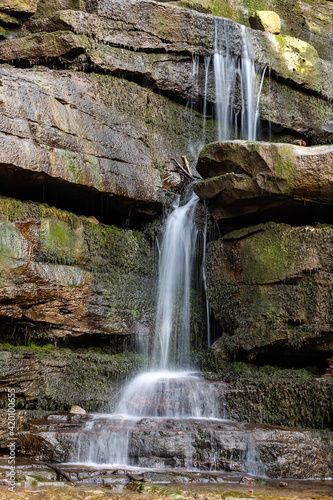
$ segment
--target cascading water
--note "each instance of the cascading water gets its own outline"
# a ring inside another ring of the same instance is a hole
[[[190,339],[190,289],[194,249],[197,234],[197,230],[193,220],[195,209],[199,198],[193,193],[186,205],[179,207],[179,198],[174,210],[167,220],[162,244],[159,267],[159,286],[154,345],[154,360],[158,362],[160,368],[164,370],[173,366],[185,366],[189,364]]]
[[[142,418],[191,419],[215,418],[215,397],[213,385],[191,371],[175,371],[176,366],[189,366],[190,344],[190,292],[194,251],[197,235],[197,230],[194,220],[195,209],[199,199],[193,192],[186,204],[179,207],[178,199],[167,221],[160,251],[159,268],[159,286],[154,344],[151,367],[161,371],[149,371],[140,375],[130,382],[123,392],[114,414],[96,418],[88,424],[84,432],[76,436],[70,460],[76,462],[116,465],[132,465],[128,455],[129,440],[137,422]]]
[[[150,371],[141,374],[131,381],[123,391],[114,415],[96,415],[82,431],[72,438],[72,451],[68,459],[75,463],[118,465],[141,465],[147,462],[148,451],[141,446],[152,446],[140,439],[139,454],[131,452],[131,442],[140,425],[161,425],[162,420],[175,419],[179,422],[217,418],[215,386],[192,371],[176,371],[190,367],[190,299],[193,261],[197,234],[194,216],[198,198],[193,192],[186,204],[180,205],[178,199],[166,221],[159,259],[159,286],[155,330]],[[223,18],[215,21],[215,45],[214,54],[205,58],[205,73],[203,138],[205,142],[205,133],[210,67],[213,60],[218,139],[229,139],[238,135],[238,116],[240,112],[240,137],[255,141],[259,115],[258,111],[261,85],[257,90],[255,65],[249,56],[244,29],[241,31],[243,52],[240,59],[231,54],[228,47],[228,36]],[[192,78],[194,99],[199,93],[199,58],[194,56]],[[252,445],[249,459],[252,464],[254,454]],[[191,460],[185,462],[194,465],[193,455]],[[190,105],[192,110],[195,102],[192,98]],[[212,341],[208,330],[208,345]],[[236,99],[239,107],[237,111]]]
[[[207,103],[212,96],[208,95],[208,88],[214,88],[216,126],[217,130],[216,136],[217,140],[243,139],[252,141],[257,140],[259,125],[259,105],[262,86],[266,68],[262,69],[256,65],[251,57],[251,52],[245,26],[240,26],[241,50],[241,57],[235,56],[230,49],[228,41],[231,35],[228,31],[229,24],[227,19],[220,18],[214,18],[214,50],[213,57],[207,55],[204,59],[204,88],[202,93],[203,97],[203,142],[206,142],[206,127]],[[197,60],[193,61],[192,80],[196,82],[195,95],[199,95],[198,80],[199,65]]]

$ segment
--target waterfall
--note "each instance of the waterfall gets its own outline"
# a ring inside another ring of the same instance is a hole
[[[124,388],[114,414],[105,417],[101,420],[99,416],[87,425],[83,432],[77,435],[74,440],[70,461],[89,464],[132,465],[129,450],[131,435],[137,423],[143,418],[201,419],[216,418],[216,401],[214,385],[205,380],[201,376],[190,371],[184,371],[184,367],[190,365],[190,296],[194,253],[197,236],[197,230],[194,220],[195,209],[199,198],[192,192],[186,204],[181,205],[178,197],[172,211],[166,220],[162,243],[160,248],[159,271],[159,281],[154,342],[150,370],[137,376]],[[183,367],[183,371],[174,371],[177,366]]]
[[[154,339],[148,371],[137,376],[123,390],[117,407],[112,415],[95,416],[93,420],[87,423],[82,432],[75,435],[69,461],[87,464],[136,465],[141,461],[131,455],[131,435],[145,419],[155,420],[157,425],[163,419],[217,419],[215,385],[190,370],[190,307],[192,274],[197,232],[194,217],[199,198],[192,192],[185,204],[181,204],[179,196],[165,222],[165,230],[159,250],[159,281]],[[255,66],[250,57],[244,29],[241,30],[243,51],[240,59],[232,55],[228,46],[228,36],[224,20],[217,18],[215,22],[215,43],[214,54],[205,58],[203,138],[205,142],[207,103],[209,88],[210,68],[213,62],[218,140],[229,139],[238,135],[238,123],[240,119],[240,134],[243,139],[255,140],[259,121],[259,103],[261,86],[257,89],[257,74]],[[192,112],[195,100],[199,95],[199,58],[194,56],[191,78],[193,85],[193,95],[189,105]],[[254,462],[255,447],[251,444],[247,459],[249,463]],[[205,259],[206,231],[204,241],[203,268]],[[209,325],[206,340],[211,343]],[[207,301],[207,321],[209,324],[209,305]],[[146,345],[139,344],[144,351]]]
[[[190,339],[190,290],[194,248],[197,235],[197,230],[193,220],[195,209],[199,199],[193,192],[187,204],[179,207],[179,198],[173,211],[167,220],[162,245],[159,266],[159,285],[154,347],[154,360],[161,369],[166,369],[176,365],[184,367],[189,363]]]
[[[213,57],[207,55],[204,59],[204,72],[203,109],[203,140],[205,145],[207,105],[208,99],[213,97],[208,95],[208,87],[214,87],[215,95],[215,113],[217,133],[217,140],[242,139],[252,141],[257,140],[259,125],[259,107],[261,90],[266,69],[258,68],[251,57],[251,49],[246,34],[245,26],[240,26],[241,42],[242,51],[240,57],[235,56],[230,49],[228,41],[231,36],[228,32],[228,23],[226,19],[216,17],[214,21],[214,50]],[[198,95],[198,79],[199,65],[197,58],[193,61],[192,74],[193,94]],[[209,71],[212,62],[212,72]],[[213,80],[211,85],[209,80]]]

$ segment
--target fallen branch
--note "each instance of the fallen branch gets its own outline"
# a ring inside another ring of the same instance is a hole
[[[180,164],[175,158],[172,158],[172,159],[176,164],[179,169],[185,176],[193,180],[198,179],[198,180],[202,180],[202,177],[196,176],[187,172]]]
[[[194,180],[194,179],[193,175],[188,173],[180,164],[175,158],[172,158],[174,162],[175,162],[177,166],[185,176],[193,180]]]
[[[75,484],[73,480],[64,472],[62,471],[56,466],[48,462],[44,462],[44,464],[53,470],[57,473],[57,475],[62,477],[67,481],[73,484]]]
[[[186,168],[189,174],[193,177],[192,171],[191,170],[189,166],[188,160],[187,160],[186,156],[182,156],[182,158],[184,162]]]

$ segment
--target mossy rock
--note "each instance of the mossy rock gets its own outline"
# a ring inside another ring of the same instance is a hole
[[[20,27],[21,23],[19,20],[12,16],[8,14],[1,12],[0,13],[0,25],[7,27],[14,28]]]
[[[38,0],[0,0],[0,10],[7,13],[27,14],[32,14],[36,12],[37,8]]]
[[[269,223],[230,233],[222,239],[208,245],[207,271],[208,291],[209,300],[216,318],[223,327],[225,346],[229,353],[243,349],[247,351],[279,341],[294,347],[301,346],[303,341],[312,336],[331,331],[333,324],[333,316],[329,305],[333,299],[333,268],[331,243],[333,231],[330,227],[314,228],[309,226],[296,228],[283,224]]]
[[[275,34],[280,34],[281,28],[281,24],[280,17],[275,12],[271,11],[256,11],[249,19],[250,24],[251,28],[264,31]]]

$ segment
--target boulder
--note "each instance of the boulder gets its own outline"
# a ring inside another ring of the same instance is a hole
[[[72,405],[70,409],[70,413],[84,415],[88,412],[78,405]]]
[[[312,202],[319,206],[333,205],[333,191],[332,187],[333,169],[333,146],[324,146],[304,147],[292,144],[239,141],[224,141],[207,145],[200,153],[197,165],[197,170],[206,180],[199,182],[195,188],[196,193],[204,200],[210,200],[213,208],[213,214],[216,219],[231,218],[253,213],[262,212],[280,206],[286,207],[298,203]]]
[[[270,33],[276,34],[280,34],[281,28],[281,24],[280,17],[275,12],[271,11],[256,11],[249,19],[250,24],[251,28],[258,30],[266,31]]]

